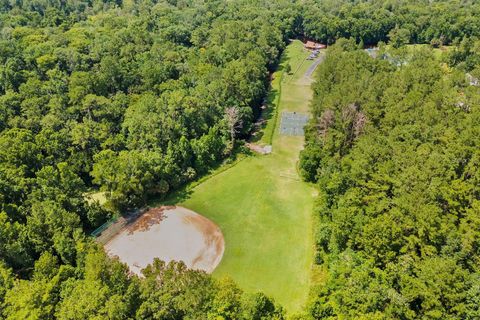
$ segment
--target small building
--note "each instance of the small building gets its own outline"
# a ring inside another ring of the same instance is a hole
[[[314,50],[325,49],[327,45],[319,43],[312,41],[307,41],[304,45],[305,48],[310,50]]]

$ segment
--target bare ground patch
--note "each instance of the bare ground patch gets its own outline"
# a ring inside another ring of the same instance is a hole
[[[221,261],[225,246],[223,235],[218,226],[208,219],[188,209],[177,206],[165,206],[150,209],[135,220],[131,222],[105,245],[105,250],[112,256],[117,256],[120,260],[128,265],[131,271],[137,274],[141,274],[141,270],[151,263],[155,257],[167,262],[174,260],[184,262],[189,268],[202,270],[211,273]]]

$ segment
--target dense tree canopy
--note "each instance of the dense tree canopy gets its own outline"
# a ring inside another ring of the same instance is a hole
[[[479,172],[480,92],[468,82],[464,71],[442,65],[429,49],[388,53],[387,59],[373,59],[353,45],[338,44],[329,53],[325,61],[319,68],[312,109],[314,120],[309,124],[306,148],[301,155],[301,169],[305,178],[318,183],[320,194],[316,211],[320,221],[317,232],[317,262],[327,265],[330,275],[326,285],[319,289],[310,309],[315,318],[415,319],[474,319],[480,316],[478,306],[480,270],[479,232],[480,200],[478,173]],[[404,61],[398,68],[393,58]]]
[[[144,204],[148,196],[161,196],[204,173],[233,151],[235,138],[248,133],[268,87],[268,73],[274,68],[288,38],[295,30],[295,7],[287,2],[251,5],[247,2],[199,1],[40,1],[0,2],[0,205],[0,318],[15,319],[133,319],[198,319],[200,314],[211,314],[210,318],[282,318],[283,312],[263,295],[251,297],[245,295],[232,283],[217,283],[204,274],[187,270],[181,265],[165,266],[158,262],[148,269],[144,280],[129,275],[125,266],[109,261],[100,253],[89,254],[94,246],[84,234],[109,218],[113,210],[136,207]],[[109,211],[93,202],[86,202],[85,193],[96,187],[107,193]],[[228,121],[227,109],[237,110],[238,117],[233,135]]]
[[[389,0],[385,1],[381,0],[368,1],[362,0],[307,0],[304,6],[303,24],[305,35],[330,44],[341,38],[354,38],[357,42],[367,45],[374,45],[380,41],[397,40],[399,35],[408,43],[434,43],[449,44],[464,37],[480,37],[480,5],[474,1],[446,0],[429,1],[425,0]]]
[[[46,252],[36,261],[31,280],[18,280],[13,287],[12,274],[0,264],[0,283],[7,289],[14,287],[6,293],[0,290],[0,297],[4,298],[4,308],[0,314],[7,319],[164,319],[283,319],[283,311],[262,294],[246,295],[230,280],[216,281],[202,272],[187,270],[184,264],[173,262],[167,265],[158,259],[144,271],[144,278],[140,279],[129,274],[127,267],[117,261],[107,258],[101,249],[83,246],[78,252],[77,268],[61,264],[55,256]]]
[[[474,319],[480,317],[480,256],[479,133],[479,92],[472,84],[480,75],[480,5],[474,1],[447,0],[425,1],[308,0],[304,1],[140,0],[114,0],[18,1],[0,0],[0,319],[283,319],[283,310],[263,294],[244,294],[231,280],[218,281],[200,272],[186,270],[185,265],[156,261],[144,271],[143,279],[130,274],[125,265],[107,258],[86,235],[116,212],[144,205],[149,196],[161,197],[205,173],[234,152],[237,145],[248,136],[269,87],[269,75],[275,68],[288,39],[298,37],[336,44],[319,70],[312,110],[315,119],[309,125],[300,169],[305,179],[317,183],[320,190],[318,203],[317,262],[330,270],[327,283],[312,294],[311,315],[316,318],[401,318]],[[404,49],[407,43],[423,43],[438,47],[453,45],[439,60],[427,49],[414,52]],[[383,41],[395,48],[373,59],[357,48]],[[86,200],[85,193],[100,189],[107,195],[106,207]]]

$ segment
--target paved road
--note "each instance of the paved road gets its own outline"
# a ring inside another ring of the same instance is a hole
[[[322,52],[317,59],[314,62],[307,70],[304,76],[307,77],[311,77],[317,66],[324,60],[325,56]]]

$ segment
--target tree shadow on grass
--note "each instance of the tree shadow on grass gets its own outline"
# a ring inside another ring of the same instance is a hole
[[[163,206],[168,206],[177,205],[190,199],[194,189],[211,178],[229,169],[237,164],[242,159],[252,156],[252,152],[241,144],[238,145],[230,156],[222,161],[217,162],[209,171],[198,176],[193,181],[189,181],[168,193],[162,197],[152,197],[148,199],[148,204],[150,207]],[[221,170],[223,166],[225,170]]]
[[[272,83],[275,79],[273,77],[275,73],[272,73],[269,82],[269,87],[267,96],[264,105],[266,108],[262,110],[262,111],[257,121],[261,123],[256,127],[250,139],[250,142],[256,143],[260,141],[266,134],[273,135],[273,132],[267,132],[266,129],[270,121],[277,121],[275,116],[278,111],[278,104],[280,96],[280,89],[272,89]],[[281,58],[276,68],[276,73],[280,72],[279,76],[282,76],[282,72],[284,71],[284,63],[288,60],[285,54],[282,54]],[[272,130],[275,130],[275,124],[271,124],[273,125]],[[279,84],[281,87],[281,78]]]
[[[264,104],[266,108],[262,110],[258,120],[263,120],[259,126],[255,128],[248,140],[254,143],[259,142],[263,137],[266,134],[273,136],[273,132],[269,132],[275,130],[275,123],[272,124],[272,130],[266,132],[267,125],[271,121],[276,121],[276,112],[278,112],[278,104],[280,96],[280,89],[272,89],[272,83],[274,74],[280,72],[284,71],[284,63],[289,60],[284,51],[279,60],[274,73],[271,73],[271,77],[269,80],[269,89]],[[188,182],[177,189],[170,192],[163,197],[148,198],[148,205],[152,207],[164,205],[175,205],[187,201],[191,197],[194,188],[219,173],[218,170],[223,166],[229,166],[229,164],[224,161],[220,161],[213,166],[209,171],[197,177],[194,181]],[[242,145],[238,145],[235,149],[233,153],[228,159],[227,161],[236,162],[239,155],[251,156],[253,153]],[[279,84],[281,86],[282,78]],[[281,72],[279,76],[283,76]]]
[[[153,207],[160,206],[169,206],[176,205],[180,203],[184,202],[190,198],[192,193],[193,193],[193,188],[190,188],[188,184],[184,185],[178,189],[168,194],[163,198],[155,198],[149,199],[149,206]]]
[[[267,98],[266,105],[265,103],[266,108],[262,110],[262,112],[258,120],[259,124],[255,128],[250,139],[249,138],[250,142],[256,143],[260,141],[264,137],[266,133],[266,129],[268,122],[272,120],[276,111],[275,102],[279,93],[279,91],[275,89],[270,89]]]

